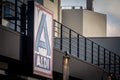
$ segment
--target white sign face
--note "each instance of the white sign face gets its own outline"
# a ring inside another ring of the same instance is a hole
[[[35,74],[50,78],[52,78],[52,60],[53,58],[52,59],[53,49],[53,29],[52,31],[53,27],[52,29],[53,25],[53,16],[52,12],[49,11],[39,4],[35,3],[34,12],[34,72],[33,70],[34,74]]]

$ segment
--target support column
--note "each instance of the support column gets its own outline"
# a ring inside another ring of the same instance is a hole
[[[63,80],[69,80],[69,67],[70,59],[68,55],[67,54],[66,52],[64,57],[63,55]]]

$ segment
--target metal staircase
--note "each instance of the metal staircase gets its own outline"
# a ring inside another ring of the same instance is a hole
[[[119,78],[120,77],[116,76],[120,74],[120,56],[116,55],[115,53],[110,51],[111,50],[108,50],[102,46],[98,45],[100,44],[95,43],[92,41],[79,34],[73,30],[58,22],[54,20],[54,48],[64,51],[68,51],[69,53],[69,54],[82,60],[92,64],[95,65],[99,66],[101,68],[106,72],[111,75],[111,73],[113,77],[114,75],[114,79],[114,80],[118,80],[116,79],[115,78]]]

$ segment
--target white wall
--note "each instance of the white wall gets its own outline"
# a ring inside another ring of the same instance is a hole
[[[87,10],[83,10],[83,35],[87,37],[105,37],[106,35],[106,15],[102,14]]]
[[[82,35],[86,37],[105,37],[106,35],[106,16],[105,14],[101,14],[93,11],[78,9],[63,9],[62,12],[62,23],[73,30]]]
[[[52,11],[53,13],[53,18],[58,21],[59,21],[59,18],[61,14],[59,13],[62,13],[58,11],[60,11],[59,7],[60,9],[60,1],[62,0],[54,0],[54,2],[53,2],[49,0],[43,0],[44,7],[45,7]]]
[[[78,33],[82,35],[83,31],[83,20],[82,22],[83,18],[83,10],[81,9],[64,9],[66,10],[62,10],[62,23],[66,26],[70,28]]]

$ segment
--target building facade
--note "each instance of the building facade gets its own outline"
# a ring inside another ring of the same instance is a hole
[[[108,76],[111,77],[116,77],[112,75],[119,75],[120,73],[120,57],[103,47],[86,38],[82,36],[77,32],[76,33],[75,29],[71,29],[62,24],[55,20],[59,20],[58,15],[59,10],[55,9],[55,13],[53,9],[54,9],[52,5],[58,6],[59,5],[57,0],[36,0],[38,2],[30,1],[27,4],[27,1],[22,2],[21,0],[1,0],[0,5],[0,58],[0,79],[3,80],[56,80],[63,80],[63,74],[64,66],[66,66],[62,63],[64,62],[64,57],[69,56],[69,75],[68,73],[69,80],[106,80]],[[50,60],[49,55],[50,57],[49,52],[53,47],[53,51],[52,66],[53,66],[52,71],[52,77],[44,76],[43,73],[34,73],[34,66],[37,65],[37,69],[41,70],[41,66],[44,69],[49,70],[49,65],[46,66],[47,63],[48,65]],[[50,27],[49,21],[55,24],[53,24],[53,36],[51,36],[51,39],[53,39],[53,44],[49,42],[49,37],[52,33],[48,32],[52,31]],[[34,53],[34,50],[38,51],[36,47],[42,48],[43,53],[48,53],[46,57],[45,58],[45,54],[41,55],[39,54],[41,53]],[[51,19],[47,18],[47,14],[45,13],[56,15],[52,17],[54,18],[53,22]],[[37,31],[38,31],[38,39],[34,40],[35,36],[33,35],[37,35]],[[35,8],[36,10],[39,15],[35,15],[34,10]],[[13,6],[7,6],[9,5],[3,6],[5,2],[6,3],[11,5]],[[53,45],[54,45],[51,49],[49,46],[49,43]],[[34,27],[34,26],[38,25],[37,22],[41,25],[40,26]],[[46,11],[41,14],[41,10]],[[59,36],[56,37],[56,32]],[[37,10],[35,7],[36,5],[38,8]],[[34,54],[38,55],[39,56],[34,56]],[[9,11],[9,13],[8,13],[4,11]],[[119,80],[119,76],[117,76],[118,80]],[[35,31],[36,28],[39,29]],[[50,7],[50,8],[51,9],[46,9]],[[38,28],[37,27],[40,27],[40,29]],[[41,21],[40,23],[38,22]]]

